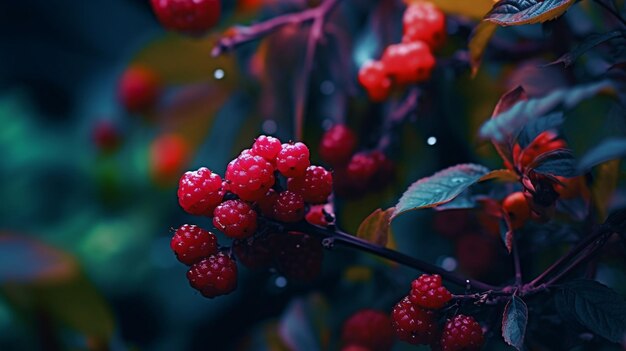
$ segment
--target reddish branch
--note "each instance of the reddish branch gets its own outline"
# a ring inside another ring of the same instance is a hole
[[[212,51],[214,57],[248,42],[261,38],[287,25],[294,24],[303,24],[307,22],[312,22],[308,36],[303,68],[299,77],[296,83],[295,92],[296,96],[295,100],[294,133],[294,137],[297,141],[302,139],[304,120],[304,113],[308,91],[309,79],[313,64],[316,48],[323,35],[323,28],[327,17],[330,12],[340,0],[325,0],[322,4],[315,8],[309,9],[299,12],[282,15],[260,23],[249,26],[241,26],[237,27],[227,35],[219,39]]]

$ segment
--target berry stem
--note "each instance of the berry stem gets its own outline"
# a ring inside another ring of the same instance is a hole
[[[294,24],[301,24],[306,22],[315,20],[326,15],[334,6],[340,0],[327,0],[317,7],[299,12],[281,15],[259,23],[248,26],[236,26],[234,34],[228,34],[221,37],[217,42],[211,52],[212,56],[216,57],[241,45],[263,37],[287,25]]]
[[[327,14],[332,10],[339,0],[327,0],[313,10],[316,10],[311,27],[308,34],[307,43],[303,67],[299,78],[296,83],[295,94],[294,137],[297,140],[302,140],[303,134],[304,118],[304,114],[308,92],[310,74],[312,69],[317,45],[323,35],[323,29]]]
[[[407,94],[403,101],[387,116],[384,122],[383,129],[377,148],[380,150],[384,150],[389,147],[392,139],[393,130],[398,126],[413,112],[418,108],[418,101],[422,91],[417,87],[413,87]]]
[[[597,248],[601,247],[605,240],[614,232],[612,231],[603,230],[595,234],[588,236],[575,246],[565,255],[556,261],[542,273],[526,285],[532,288],[539,286],[543,280],[550,275],[558,271],[564,265],[569,262],[590,246],[595,243]],[[572,266],[576,265],[580,262],[573,262],[575,263],[565,267],[564,270],[567,274],[573,267]],[[557,276],[560,277],[561,273]]]
[[[319,236],[331,240],[333,244],[339,244],[373,254],[400,264],[428,273],[441,275],[444,279],[461,286],[467,286],[480,291],[501,290],[499,288],[477,280],[472,280],[445,270],[440,267],[407,255],[397,251],[381,246],[372,243],[357,237],[341,231],[333,227],[325,228],[320,227],[304,222],[299,222],[292,224],[285,224],[281,223],[287,231],[297,231]]]
[[[522,279],[521,264],[520,257],[518,249],[518,244],[515,235],[513,235],[512,250],[514,264],[515,274],[515,285],[519,288],[522,284]]]

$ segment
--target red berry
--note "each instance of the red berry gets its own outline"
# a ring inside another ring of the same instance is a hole
[[[371,181],[370,180],[370,185],[374,190],[378,190],[382,189],[386,186],[392,182],[395,176],[395,167],[393,161],[388,158],[385,154],[377,150],[371,151],[371,156],[374,160],[376,165],[376,171]]]
[[[391,325],[391,321],[388,315],[382,312],[366,309],[353,314],[344,324],[342,334],[342,341],[348,345],[357,345],[365,347],[373,351],[383,351],[390,350],[394,340],[394,332]]]
[[[305,234],[289,232],[278,234],[272,237],[272,246],[278,271],[285,275],[287,278],[302,282],[310,282],[316,278],[321,272],[323,255],[323,248],[319,239]]]
[[[352,184],[353,187],[359,189],[363,189],[369,186],[378,169],[378,165],[376,161],[369,152],[359,152],[352,156],[346,170],[346,175],[348,179]]]
[[[527,200],[523,192],[519,191],[509,194],[503,201],[502,205],[502,209],[507,215],[510,221],[511,229],[515,230],[523,227],[526,221],[530,218],[531,214],[531,210]]]
[[[250,239],[242,240],[235,240],[232,247],[235,255],[239,261],[245,266],[251,269],[260,269],[269,267],[272,262],[273,258],[270,239],[266,236],[256,237],[251,240]]]
[[[480,349],[484,342],[484,335],[481,327],[472,316],[458,315],[446,323],[442,333],[440,342],[442,351],[476,351]]]
[[[252,153],[256,155],[260,156],[264,158],[268,161],[272,163],[274,162],[276,157],[281,150],[282,147],[279,139],[270,136],[260,135],[255,141],[252,147]]]
[[[216,207],[214,212],[213,225],[229,237],[236,239],[243,239],[252,236],[257,228],[257,214],[249,204],[241,200],[227,200]]]
[[[305,218],[308,223],[320,226],[326,226],[330,223],[327,220],[327,216],[324,212],[325,205],[312,205],[309,209],[305,216]]]
[[[412,303],[423,308],[430,309],[439,309],[452,299],[452,295],[442,284],[441,276],[436,274],[432,275],[423,274],[412,282],[412,289],[409,297]]]
[[[285,177],[296,177],[304,175],[305,172],[310,163],[309,159],[310,155],[308,147],[304,144],[300,142],[297,142],[293,144],[288,143],[282,144],[281,150],[276,157],[276,167]]]
[[[243,153],[239,157],[230,162],[227,168],[226,174],[226,178],[230,183],[230,191],[237,195],[242,199],[248,201],[255,201],[261,199],[274,184],[275,180],[274,175],[274,167],[266,160],[260,156],[252,155],[249,153]]]
[[[93,129],[92,134],[93,141],[98,149],[104,152],[111,152],[117,149],[121,141],[121,136],[119,131],[115,124],[110,121],[103,120],[97,122]]]
[[[493,241],[488,237],[478,234],[469,233],[462,236],[456,241],[455,248],[456,256],[458,260],[460,269],[472,277],[479,277],[489,272],[493,265],[496,253],[496,248]]]
[[[187,277],[192,287],[200,291],[203,296],[210,298],[227,294],[235,290],[237,286],[237,264],[229,257],[222,253],[218,253],[193,264],[187,273]]]
[[[408,297],[404,297],[401,301],[397,303],[393,309],[392,316],[392,326],[396,335],[401,340],[413,344],[429,344],[435,341],[437,337],[437,331],[436,314],[434,311],[421,308],[413,304]]]
[[[382,57],[382,61],[385,66],[387,73],[399,84],[408,84],[421,82],[429,79],[431,72],[435,65],[435,59],[432,54],[429,47],[423,41],[416,41],[412,42],[396,44],[388,46],[384,52]]]
[[[165,28],[190,34],[202,34],[216,25],[219,19],[221,8],[219,0],[151,0],[151,4],[154,12],[161,23]]]
[[[318,166],[309,166],[306,171],[303,177],[289,178],[287,186],[289,190],[302,195],[306,203],[316,204],[325,203],[332,190],[332,174],[322,167]]]
[[[215,209],[221,202],[223,198],[224,192],[222,188],[222,179],[218,174],[212,173],[209,169],[202,167],[195,171],[188,171],[179,179],[178,198],[180,206],[187,212],[194,215],[203,215],[212,217]]]
[[[179,261],[185,264],[190,265],[205,257],[218,253],[217,238],[214,234],[195,225],[184,224],[176,230],[174,235],[171,240],[170,245]]]
[[[359,69],[358,78],[359,82],[366,90],[371,100],[377,102],[384,101],[389,95],[391,89],[392,83],[385,70],[383,63],[379,61],[368,61]]]
[[[160,84],[159,79],[155,73],[149,68],[142,66],[130,66],[123,74],[120,80],[118,88],[118,96],[123,106],[130,112],[134,113],[145,112],[153,107],[158,97],[160,90]]]
[[[273,189],[269,189],[269,190],[264,197],[257,201],[257,205],[262,215],[270,218],[274,218],[274,206],[278,197],[278,193]]]
[[[296,193],[288,190],[279,193],[274,204],[273,217],[278,220],[284,222],[296,222],[300,220],[304,217],[304,210],[305,204],[302,195]]]
[[[403,42],[422,41],[428,44],[433,51],[441,47],[445,41],[446,33],[445,16],[443,12],[430,2],[424,1],[418,1],[410,4],[404,12],[403,21],[403,32],[404,30]]]
[[[166,183],[175,182],[179,177],[190,158],[190,148],[185,139],[175,134],[164,134],[155,139],[150,146],[150,171],[153,178],[159,183]]]
[[[346,164],[350,158],[357,144],[357,138],[354,132],[345,125],[341,124],[336,124],[325,132],[321,140],[319,151],[320,156],[323,161],[333,166],[338,166]]]

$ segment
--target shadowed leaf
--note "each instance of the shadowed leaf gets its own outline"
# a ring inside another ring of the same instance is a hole
[[[382,246],[386,246],[390,230],[390,222],[394,209],[393,207],[385,210],[378,209],[368,216],[360,225],[357,231],[357,237],[361,238],[378,245]]]
[[[495,4],[490,12],[485,16],[485,20],[493,22],[503,26],[528,24],[544,22],[555,18],[563,14],[575,1],[573,0],[500,0]]]
[[[554,176],[573,177],[579,174],[576,168],[576,161],[571,151],[567,149],[557,149],[546,152],[537,157],[529,167],[533,169],[535,172]]]
[[[612,138],[605,140],[582,156],[577,168],[583,172],[587,171],[596,165],[615,159],[626,157],[626,138]]]
[[[528,311],[526,305],[522,299],[514,295],[505,307],[503,315],[502,326],[502,335],[506,343],[514,347],[518,350],[523,350],[524,339],[528,320]]]
[[[407,211],[432,207],[449,202],[459,195],[466,189],[480,180],[489,170],[483,166],[475,164],[460,164],[443,170],[429,177],[423,178],[414,183],[407,189],[398,202],[392,217],[393,218]]]
[[[597,46],[603,43],[608,41],[625,35],[623,31],[616,30],[600,34],[591,35],[586,38],[583,43],[579,45],[571,51],[563,55],[556,60],[550,63],[550,65],[559,64],[564,64],[565,67],[572,65],[578,58],[588,51]]]
[[[476,75],[481,64],[484,52],[489,42],[498,26],[494,23],[486,21],[482,21],[474,29],[470,37],[468,45],[470,56],[470,61],[472,72],[472,78]]]

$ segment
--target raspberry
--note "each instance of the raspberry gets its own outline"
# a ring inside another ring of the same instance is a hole
[[[269,190],[264,197],[257,201],[257,205],[263,215],[270,218],[274,218],[274,206],[278,197],[278,193],[273,189],[269,189]]]
[[[178,198],[180,206],[187,212],[194,215],[203,215],[211,217],[215,209],[222,201],[224,194],[222,187],[222,180],[219,175],[204,167],[202,167],[195,171],[188,171],[180,178],[178,192]]]
[[[323,161],[333,166],[338,166],[346,164],[350,158],[356,146],[357,140],[355,133],[345,125],[341,124],[336,124],[325,132],[321,140],[319,151],[320,156]]]
[[[308,147],[304,144],[300,142],[297,142],[293,144],[283,143],[280,151],[276,157],[276,165],[278,170],[286,177],[296,177],[304,175],[305,172],[310,163],[309,159],[310,155]]]
[[[423,308],[430,309],[441,309],[452,297],[451,293],[442,285],[441,276],[436,274],[432,275],[423,274],[417,279],[412,282],[412,289],[409,297],[411,302]]]
[[[289,232],[276,235],[272,237],[272,246],[276,261],[278,271],[285,275],[287,278],[302,282],[309,282],[315,279],[321,273],[323,254],[323,249],[320,240],[305,234]]]
[[[395,168],[394,164],[385,154],[377,150],[373,150],[370,155],[374,159],[376,166],[376,170],[370,183],[374,190],[379,190],[384,188],[384,187],[392,182],[395,175]]]
[[[423,41],[412,41],[414,42],[396,44],[388,46],[384,52],[382,58],[382,63],[385,65],[388,75],[394,79],[397,84],[408,84],[421,82],[429,79],[431,72],[435,65],[435,59],[432,54],[429,47]]]
[[[284,222],[296,222],[300,220],[304,217],[304,198],[299,194],[288,190],[280,193],[276,199],[274,204],[273,217],[278,220]]]
[[[295,178],[289,178],[287,186],[288,190],[289,190],[302,195],[305,202],[315,204],[325,203],[332,190],[332,181],[333,179],[331,173],[322,167],[318,166],[309,166],[306,170],[304,176]]]
[[[327,216],[324,212],[324,205],[315,205],[310,207],[309,211],[306,213],[305,218],[308,223],[320,226],[326,226],[329,224]]]
[[[391,349],[394,339],[394,332],[391,326],[391,321],[388,315],[382,312],[366,309],[353,314],[344,324],[342,334],[342,341],[348,345],[357,345],[365,347],[370,350],[375,351],[385,351]]]
[[[483,331],[481,327],[472,316],[458,315],[446,323],[440,341],[442,351],[475,351],[480,349],[484,341]]]
[[[243,239],[253,235],[257,228],[257,214],[248,203],[241,200],[228,200],[217,206],[214,212],[213,225],[229,237],[236,239]]]
[[[392,312],[392,326],[396,335],[401,340],[413,344],[429,344],[436,340],[437,335],[436,312],[421,308],[413,304],[408,297],[404,297],[401,301],[396,304]]]
[[[244,200],[249,201],[255,201],[261,199],[274,184],[275,180],[274,175],[274,167],[266,160],[260,156],[252,155],[248,153],[244,154],[242,153],[239,157],[230,162],[227,168],[226,174],[226,178],[230,183],[230,190]]]
[[[347,178],[352,184],[352,186],[358,189],[363,189],[369,186],[376,173],[378,164],[369,152],[360,152],[353,155],[347,167],[346,174]]]
[[[270,136],[260,135],[255,141],[252,147],[253,154],[260,156],[264,158],[269,162],[273,162],[280,151],[282,147],[279,139]]]
[[[151,4],[154,12],[161,23],[165,28],[190,34],[202,34],[216,25],[219,19],[221,7],[219,0],[151,0]]]
[[[121,136],[119,131],[115,124],[110,121],[104,120],[96,123],[93,128],[92,135],[92,139],[94,143],[99,150],[103,152],[112,152],[116,150],[119,146],[121,141]]]
[[[531,212],[530,207],[525,197],[523,192],[519,191],[513,193],[509,195],[503,200],[502,207],[503,211],[507,214],[510,222],[511,228],[514,230],[523,227],[525,222],[530,218]]]
[[[256,237],[252,240],[249,239],[245,240],[235,240],[232,247],[235,255],[243,265],[251,269],[260,269],[269,267],[272,262],[273,258],[270,239],[266,236]]]
[[[149,68],[142,66],[130,66],[123,74],[120,80],[118,88],[118,96],[122,104],[129,112],[136,113],[145,112],[154,106],[160,91],[160,84],[159,79],[155,73]]]
[[[368,61],[359,69],[358,78],[359,82],[366,90],[370,99],[373,101],[378,102],[384,101],[389,95],[392,85],[391,80],[387,75],[384,64],[379,61]]]
[[[203,296],[210,298],[222,295],[226,295],[235,290],[237,286],[237,264],[229,257],[222,253],[218,253],[193,264],[187,273],[187,277],[192,287],[201,292]]]
[[[171,240],[170,246],[179,261],[185,264],[190,265],[205,257],[218,253],[217,238],[214,234],[195,225],[184,224],[176,230],[174,235]]]
[[[177,180],[190,158],[190,148],[185,139],[175,134],[163,134],[153,141],[150,147],[150,171],[154,180],[159,183],[168,184]]]
[[[445,17],[444,13],[437,8],[434,4],[424,1],[419,1],[413,3],[408,6],[404,13],[403,20],[403,42],[422,41],[428,44],[433,51],[441,47],[445,41],[446,34]]]

